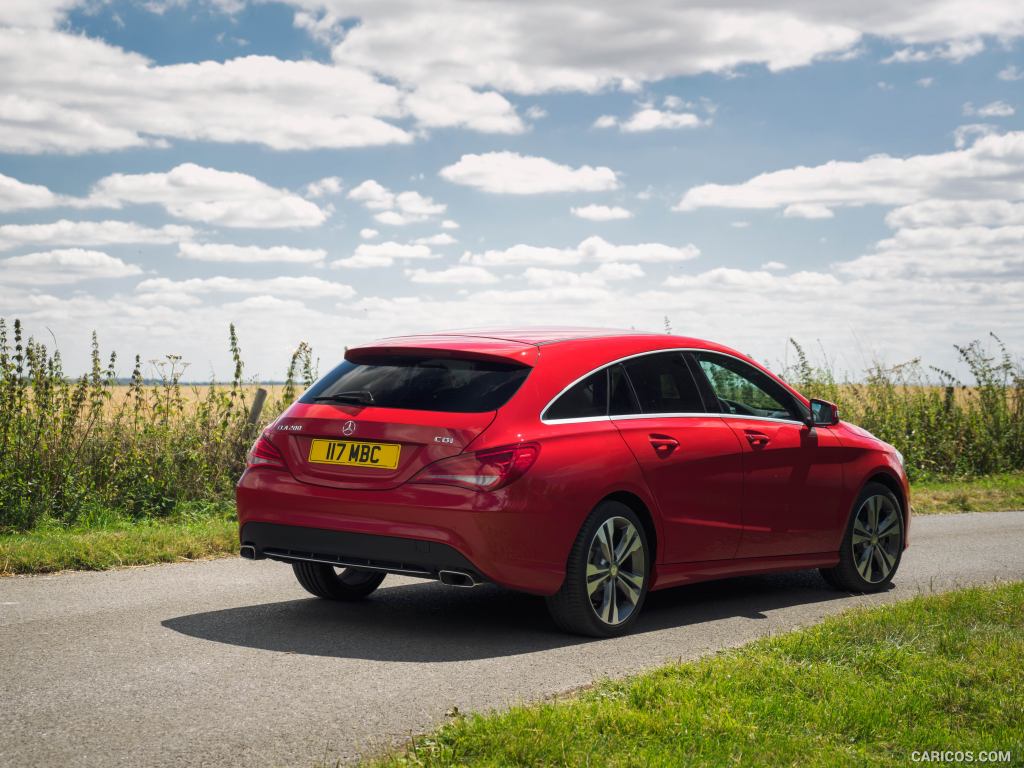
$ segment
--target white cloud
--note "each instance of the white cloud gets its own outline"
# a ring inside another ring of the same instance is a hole
[[[411,134],[381,118],[400,118],[404,113],[400,89],[356,68],[308,61],[287,61],[268,56],[247,56],[230,60],[158,65],[147,58],[91,38],[50,29],[0,28],[0,93],[6,94],[0,112],[0,150],[13,153],[106,151],[156,144],[168,139],[233,143],[259,143],[279,150],[356,147],[411,142]]]
[[[370,210],[386,210],[392,208],[394,204],[394,194],[378,182],[372,179],[364,181],[349,191],[347,198],[361,203]]]
[[[137,292],[145,294],[195,294],[228,293],[262,295],[273,297],[287,296],[303,299],[349,299],[355,295],[355,291],[351,286],[314,277],[278,277],[263,279],[218,276],[209,278],[193,278],[182,280],[174,280],[166,278],[154,278],[141,281],[136,288]]]
[[[441,222],[441,228],[447,230],[456,230],[460,228],[459,224],[455,220],[447,219]]]
[[[639,6],[605,1],[584,3],[564,0],[537,5],[508,0],[497,0],[478,6],[447,0],[420,6],[394,0],[354,3],[343,0],[290,0],[303,11],[297,22],[312,32],[336,43],[333,52],[335,62],[378,72],[403,84],[452,80],[469,86],[525,94],[570,90],[592,92],[611,87],[634,89],[649,81],[708,72],[728,73],[747,64],[762,64],[774,72],[851,52],[869,34],[911,48],[893,60],[913,60],[922,56],[961,59],[978,50],[982,36],[991,35],[1006,40],[1021,36],[1024,25],[1017,0],[990,0],[981,14],[972,0],[945,0],[938,4],[921,0],[895,5],[884,0],[869,0],[854,7],[834,2],[763,6],[735,0],[697,6],[665,0],[651,0]],[[578,31],[567,46],[567,30]]]
[[[516,134],[524,132],[525,127],[511,103],[502,95],[494,91],[480,92],[459,83],[447,82],[435,82],[421,86],[405,98],[405,105],[421,126],[429,128],[462,127],[489,133]]]
[[[538,105],[532,105],[526,109],[526,116],[532,120],[539,120],[545,118],[548,114],[546,110]]]
[[[924,77],[914,81],[918,86],[924,88],[929,88],[933,85],[935,81],[934,77]]]
[[[75,283],[85,280],[122,278],[141,274],[142,270],[138,267],[98,251],[75,248],[69,248],[20,255],[0,260],[0,282],[29,285],[54,285]]]
[[[132,243],[149,244],[167,244],[190,238],[195,234],[190,226],[176,225],[167,225],[157,228],[145,227],[132,222],[112,220],[94,221],[76,221],[62,219],[51,223],[41,224],[0,224],[0,250],[6,250],[23,245],[108,245]]]
[[[998,100],[977,108],[970,102],[964,103],[962,111],[965,116],[976,116],[985,118],[1002,117],[1012,116],[1015,112],[1014,108],[1004,101]]]
[[[322,249],[304,249],[285,246],[262,247],[258,246],[242,246],[224,243],[209,243],[183,242],[179,244],[178,257],[190,260],[210,262],[255,263],[277,263],[322,264],[328,254]]]
[[[978,38],[954,40],[944,44],[927,48],[919,47],[909,47],[898,50],[882,61],[886,64],[895,63],[919,63],[938,59],[959,62],[976,55],[984,50],[984,42]]]
[[[46,186],[26,183],[0,173],[0,212],[9,212],[13,211],[55,207],[62,204],[62,198],[51,191]]]
[[[340,177],[335,176],[331,176],[309,183],[306,187],[306,195],[310,197],[317,198],[323,197],[329,195],[335,195],[340,193],[342,189],[342,181]]]
[[[378,244],[363,243],[356,247],[353,256],[331,262],[331,266],[337,268],[354,268],[359,269],[381,267],[390,267],[397,259],[430,259],[439,258],[427,245],[419,244],[404,244],[390,241]]]
[[[517,133],[524,127],[504,93],[595,92],[614,87],[635,93],[646,83],[708,72],[729,74],[746,65],[763,65],[773,72],[854,55],[867,34],[902,46],[889,61],[961,60],[982,50],[986,35],[1007,43],[1024,34],[1019,0],[989,0],[982,14],[971,0],[895,4],[874,0],[856,6],[802,2],[764,7],[737,0],[700,6],[653,0],[636,9],[619,3],[564,0],[533,8],[515,0],[500,0],[476,6],[450,0],[415,7],[404,0],[288,0],[297,10],[294,23],[332,45],[332,63],[253,56],[165,65],[98,40],[60,30],[65,0],[8,0],[0,11],[10,25],[0,33],[0,151],[35,152],[107,151],[180,140],[262,144],[277,149],[341,148],[412,142],[414,134],[392,122],[411,116],[421,128],[455,126],[488,132]],[[566,46],[566,30],[584,31]],[[241,7],[239,0],[216,7]],[[49,53],[41,65],[39,51]]]
[[[490,284],[498,282],[498,278],[492,273],[482,267],[466,265],[456,265],[443,270],[431,271],[422,268],[405,270],[405,274],[413,283],[430,284],[452,284],[456,285],[475,284]]]
[[[815,272],[798,272],[780,277],[767,271],[753,271],[724,267],[719,267],[696,275],[677,275],[666,278],[664,286],[676,288],[713,289],[711,288],[750,290],[772,294],[804,293],[807,289],[821,289],[841,286],[839,279],[832,275]]]
[[[1001,80],[1010,82],[1024,79],[1024,71],[1022,71],[1015,65],[1009,65],[998,72],[997,77]]]
[[[994,125],[986,123],[972,123],[958,126],[953,132],[954,140],[954,145],[957,149],[961,149],[971,144],[973,140],[980,137],[999,133]]]
[[[440,175],[447,180],[459,184],[474,187],[490,193],[520,195],[576,191],[602,191],[618,188],[617,174],[608,167],[594,167],[587,165],[575,168],[540,157],[526,156],[513,152],[503,151],[480,154],[465,154],[455,163],[441,169]]]
[[[166,173],[114,174],[103,178],[93,187],[90,198],[95,204],[119,208],[124,204],[160,204],[169,214],[178,218],[227,227],[263,228],[316,227],[326,221],[327,213],[315,204],[290,192],[275,188],[247,174],[222,171],[184,162]]]
[[[666,263],[686,261],[697,257],[701,251],[692,244],[679,247],[656,243],[625,245],[614,245],[597,236],[591,236],[573,248],[542,247],[519,244],[500,250],[488,250],[481,253],[466,252],[461,259],[462,263],[484,266],[503,267],[528,265],[565,267],[586,262],[629,262]]]
[[[1014,203],[1004,200],[947,200],[931,199],[892,210],[886,217],[886,223],[893,228],[955,227],[976,225],[990,226],[1024,225],[1024,203]]]
[[[434,235],[417,238],[414,242],[417,244],[442,246],[456,243],[457,241],[454,237],[446,232],[442,232]]]
[[[785,263],[778,261],[769,261],[762,264],[761,269],[769,271],[783,271],[788,267]]]
[[[633,214],[628,210],[622,207],[592,204],[580,207],[573,207],[570,209],[572,214],[578,218],[594,221],[601,221],[620,220],[632,218]]]
[[[855,205],[902,205],[934,197],[952,198],[979,197],[1018,199],[1024,194],[1024,131],[983,137],[967,148],[936,154],[899,158],[878,154],[861,161],[833,161],[814,167],[798,167],[760,174],[745,182],[731,185],[707,184],[692,188],[685,193],[673,210],[685,211],[708,207],[767,209],[798,204],[811,204],[829,207]]]
[[[813,203],[796,203],[788,205],[784,210],[782,215],[786,218],[825,219],[833,218],[834,214],[832,210],[824,205]]]
[[[426,221],[445,212],[447,206],[415,191],[404,191],[396,194],[373,179],[365,181],[349,192],[349,198],[362,203],[367,209],[379,212],[374,215],[375,220],[383,225],[400,226]]]
[[[613,116],[605,115],[598,118],[594,124],[594,128],[609,128],[618,125],[621,131],[627,133],[647,132],[657,130],[688,128],[698,127],[704,123],[696,114],[682,112],[664,111],[649,107],[639,110],[631,116],[628,120],[620,121]]]
[[[602,287],[612,282],[642,278],[646,274],[640,265],[631,263],[608,262],[602,264],[595,269],[588,272],[576,272],[568,270],[552,269],[540,267],[528,267],[524,272],[524,277],[529,285],[542,288],[557,287]]]
[[[978,279],[997,279],[1003,276],[1019,278],[1024,272],[1024,225],[1000,227],[968,226],[932,226],[897,230],[892,237],[878,242],[873,252],[839,266],[839,271],[846,276],[862,279],[878,280],[893,279],[922,280],[927,284],[933,283],[936,277],[962,277]]]
[[[374,239],[379,235],[379,231],[375,229],[371,228],[362,228],[359,234],[362,239]]]

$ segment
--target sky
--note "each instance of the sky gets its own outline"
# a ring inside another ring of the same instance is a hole
[[[386,336],[480,326],[579,325],[655,330],[713,339],[777,367],[792,359],[790,337],[844,373],[920,358],[927,364],[956,369],[956,346],[997,334],[1017,356],[1024,352],[1024,0],[863,0],[668,2],[468,0],[148,0],[5,0],[0,6],[0,315],[61,352],[69,373],[85,369],[92,330],[126,376],[136,353],[144,362],[181,354],[193,379],[229,376],[228,325],[236,324],[249,377],[280,380],[297,343],[309,342],[327,371],[350,346]]]

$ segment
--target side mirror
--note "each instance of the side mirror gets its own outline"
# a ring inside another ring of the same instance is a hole
[[[839,423],[840,419],[839,409],[836,404],[823,400],[813,398],[810,402],[811,413],[810,426],[831,426]]]

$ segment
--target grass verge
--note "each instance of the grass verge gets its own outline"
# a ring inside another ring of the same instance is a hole
[[[910,764],[914,750],[1010,751],[1010,765],[1024,765],[1024,666],[1024,583],[921,597],[891,606],[851,611],[814,627],[768,639],[698,661],[672,665],[623,681],[605,682],[570,699],[514,708],[497,714],[458,716],[433,734],[415,739],[407,749],[364,763],[371,768],[406,766],[798,766],[901,766]]]
[[[0,534],[0,576],[21,573],[42,573],[68,569],[98,570],[121,566],[204,558],[232,554],[237,551],[237,526],[230,503],[180,505],[174,514],[166,518],[152,518],[136,521],[111,513],[101,514],[70,527],[46,521],[30,533]],[[927,481],[914,484],[912,491],[915,514],[929,514],[968,511],[995,511],[1024,508],[1024,473],[1008,473],[966,480]]]
[[[914,483],[912,487],[912,500],[915,513],[923,514],[973,511],[1024,510],[1024,472],[997,474],[965,480],[936,480]]]
[[[70,569],[101,570],[115,567],[207,558],[237,551],[237,524],[232,506],[228,504],[182,506],[168,518],[133,520],[113,515],[102,516],[70,527],[46,522],[30,532],[0,535],[0,576],[21,573],[41,573]]]

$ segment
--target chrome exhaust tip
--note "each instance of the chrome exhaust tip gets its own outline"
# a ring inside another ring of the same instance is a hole
[[[448,570],[440,570],[438,574],[438,580],[443,584],[454,587],[467,588],[471,588],[478,585],[472,575],[464,572]]]
[[[256,548],[252,545],[243,545],[240,547],[239,554],[243,559],[257,560],[257,555]]]

